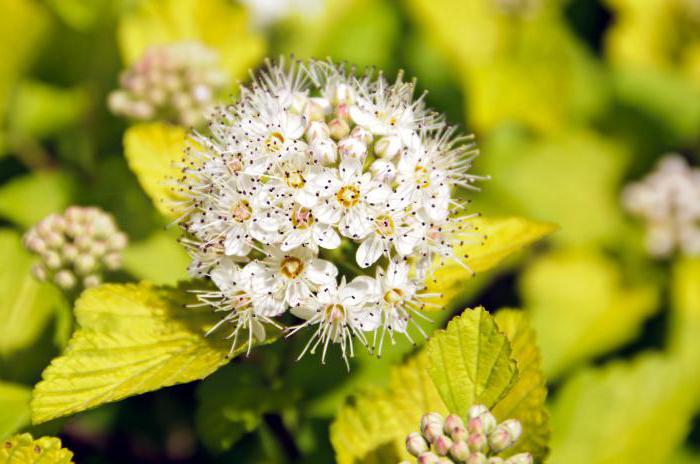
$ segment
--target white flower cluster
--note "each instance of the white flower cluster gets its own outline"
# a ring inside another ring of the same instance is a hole
[[[160,119],[188,126],[196,126],[204,121],[205,113],[213,107],[217,97],[226,87],[229,81],[228,76],[220,67],[218,54],[213,50],[198,42],[188,41],[148,47],[140,60],[135,63],[120,75],[121,88],[110,93],[108,100],[110,110],[116,114],[139,120],[147,120]]]
[[[484,405],[476,405],[469,408],[467,425],[459,415],[453,414],[444,417],[437,413],[428,413],[421,417],[420,432],[412,432],[406,438],[406,450],[415,457],[418,464],[451,464],[455,463],[476,464],[532,464],[533,458],[530,453],[519,453],[505,459],[497,455],[514,446],[522,434],[522,425],[516,419],[509,419],[499,423],[490,411]],[[410,464],[407,460],[399,464]]]
[[[690,167],[680,155],[669,154],[660,160],[655,171],[642,180],[627,186],[623,192],[623,204],[628,211],[643,218],[647,227],[646,244],[650,254],[661,257],[669,256],[676,249],[688,255],[700,255],[700,169]]]
[[[122,258],[121,253],[128,243],[127,235],[119,230],[112,215],[96,207],[71,206],[62,214],[52,214],[43,219],[25,234],[24,243],[27,248],[41,257],[41,262],[36,264],[32,270],[36,278],[43,281],[51,281],[67,291],[77,286],[90,287],[98,285],[102,282],[102,273],[106,270],[115,270],[121,268]]]
[[[414,85],[399,78],[390,85],[381,74],[361,76],[329,62],[294,63],[270,64],[241,95],[238,102],[221,110],[210,123],[210,136],[195,134],[196,145],[187,151],[178,185],[186,213],[179,220],[186,234],[182,241],[190,249],[192,276],[209,276],[218,290],[200,294],[200,299],[228,313],[220,323],[232,324],[235,349],[240,331],[247,332],[248,345],[265,338],[264,323],[277,325],[273,319],[291,309],[292,314],[306,321],[290,329],[290,334],[310,325],[316,328],[303,353],[322,347],[324,360],[329,343],[339,343],[345,360],[353,354],[353,338],[380,353],[387,333],[393,343],[395,331],[409,336],[407,328],[426,303],[422,287],[436,260],[453,259],[463,264],[461,257],[455,256],[455,246],[473,235],[462,203],[452,195],[455,187],[474,189],[475,176],[468,173],[473,158],[477,155],[470,137],[460,136],[439,117],[426,109],[422,98],[414,99]]]

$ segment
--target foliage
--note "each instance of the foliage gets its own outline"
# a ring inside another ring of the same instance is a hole
[[[52,437],[42,437],[35,440],[30,434],[24,433],[5,440],[0,451],[0,461],[4,464],[32,464],[36,463],[49,464],[72,464],[73,453],[67,449],[62,447],[61,442],[58,438]]]

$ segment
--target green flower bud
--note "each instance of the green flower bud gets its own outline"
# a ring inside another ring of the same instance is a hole
[[[336,118],[330,121],[328,125],[330,132],[331,137],[336,140],[339,140],[347,136],[350,132],[350,128],[348,124],[345,120]]]

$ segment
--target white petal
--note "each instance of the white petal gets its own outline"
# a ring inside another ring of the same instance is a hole
[[[311,282],[320,285],[326,285],[335,280],[338,274],[338,270],[331,262],[320,259],[312,259],[309,264],[306,270],[306,274]]]
[[[418,234],[412,231],[408,231],[397,235],[394,240],[394,246],[397,252],[402,256],[406,256],[410,255],[413,251],[419,239]]]
[[[362,268],[367,268],[376,262],[381,256],[384,250],[384,240],[379,237],[375,234],[371,234],[361,243],[356,252],[356,263]]]
[[[341,222],[341,233],[345,236],[354,239],[359,240],[365,237],[372,232],[372,223],[367,218],[365,209],[358,206],[355,207],[347,211]]]
[[[337,298],[338,290],[337,282],[334,280],[321,287],[317,292],[316,296],[316,300],[320,303],[324,305],[335,303]]]
[[[237,282],[237,277],[239,269],[238,265],[234,263],[231,259],[224,259],[209,273],[210,277],[216,286],[224,293],[229,293],[235,290]]]
[[[407,263],[404,261],[392,260],[387,269],[386,274],[386,281],[389,286],[395,288],[402,288],[406,283],[408,279],[408,273],[409,269]]]
[[[270,295],[263,295],[254,299],[253,302],[254,312],[258,315],[270,317],[280,316],[286,309],[285,301],[276,299]]]
[[[295,200],[302,206],[307,208],[311,208],[317,204],[318,199],[315,194],[311,192],[309,188],[305,188],[300,190],[296,192]]]
[[[311,296],[311,292],[307,285],[300,281],[292,281],[288,286],[285,293],[285,299],[291,307],[296,307]]]
[[[224,242],[224,250],[226,255],[233,256],[245,256],[250,252],[251,248],[245,237],[245,230],[241,227],[236,227],[229,231]]]
[[[358,329],[365,332],[370,332],[376,330],[381,324],[381,311],[378,307],[373,309],[364,307],[350,313],[350,318],[351,324]]]
[[[376,284],[376,281],[370,277],[366,276],[358,276],[352,280],[349,284],[340,289],[339,294],[340,303],[345,306],[353,306],[364,305],[374,297],[374,292]]]
[[[313,238],[315,242],[320,246],[327,249],[334,249],[339,247],[341,243],[341,239],[333,227],[330,226],[326,227],[321,226],[313,227]]]
[[[266,339],[266,331],[264,325],[256,318],[252,318],[250,324],[252,329],[253,335],[257,340],[261,342]]]
[[[366,200],[369,204],[376,205],[383,203],[389,196],[392,192],[388,186],[384,184],[379,184],[370,190],[366,195]]]
[[[295,229],[290,232],[285,238],[280,248],[283,251],[288,251],[293,249],[299,246],[308,240],[310,233],[308,229],[306,230]]]
[[[354,179],[362,173],[362,162],[354,158],[343,158],[340,164],[338,169],[340,179],[343,184],[353,183]]]
[[[327,224],[335,224],[341,219],[342,213],[339,207],[332,204],[326,203],[325,202],[318,205],[313,209],[313,213],[317,220],[322,223]]]

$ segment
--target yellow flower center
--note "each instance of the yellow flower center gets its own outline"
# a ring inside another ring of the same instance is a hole
[[[325,311],[324,309],[326,320],[332,323],[336,323],[343,322],[346,317],[346,312],[345,308],[341,305],[337,304],[333,304],[326,306]]]
[[[393,236],[394,232],[394,224],[393,220],[390,216],[386,215],[381,215],[375,219],[376,232],[380,235],[387,237]]]
[[[280,268],[282,274],[289,279],[295,279],[303,272],[304,268],[304,263],[299,258],[291,256],[287,256],[281,261]]]
[[[239,172],[243,169],[243,164],[240,159],[236,158],[234,158],[226,163],[226,166],[229,172],[234,175]]]
[[[403,302],[403,292],[397,288],[393,288],[385,293],[384,297],[384,301],[389,304],[392,305]]]
[[[348,208],[355,206],[359,202],[360,198],[360,191],[358,187],[354,185],[347,185],[340,188],[336,194],[336,199],[343,207]]]
[[[418,187],[422,189],[428,188],[430,185],[430,176],[428,170],[424,167],[418,164],[415,168],[416,178]]]
[[[231,212],[233,219],[241,223],[246,221],[252,216],[252,211],[249,205],[249,202],[245,200],[239,200],[233,207]]]
[[[284,136],[278,132],[272,132],[266,139],[264,143],[267,151],[273,153],[277,153],[282,150],[285,140]]]
[[[295,228],[302,229],[306,229],[314,224],[315,220],[313,215],[309,209],[302,207],[297,207],[292,212],[291,221]]]
[[[287,185],[292,188],[297,189],[303,188],[305,184],[305,180],[300,171],[294,171],[285,173]]]

